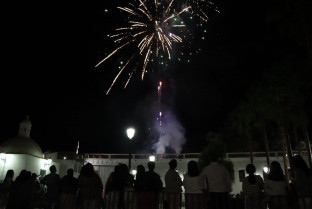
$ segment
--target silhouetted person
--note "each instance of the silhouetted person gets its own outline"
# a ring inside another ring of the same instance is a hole
[[[79,206],[78,204],[79,209],[100,209],[102,205],[102,198],[103,186],[102,181],[99,175],[94,171],[94,167],[91,163],[87,163],[82,170],[82,171],[78,179],[78,188],[80,192],[80,196],[81,200]]]
[[[14,174],[14,170],[10,169],[8,171],[7,169],[6,175],[0,187],[0,209],[4,209],[6,206],[8,202],[11,189],[14,182],[13,180]]]
[[[106,208],[113,209],[118,209],[122,207],[122,199],[123,185],[120,175],[121,177],[121,169],[120,164],[116,165],[115,164],[114,170],[115,171],[111,172],[105,184],[105,202]]]
[[[262,196],[264,188],[264,183],[263,178],[259,175],[255,175],[256,169],[254,165],[255,164],[248,164],[246,167],[246,171],[249,175],[243,179],[242,184],[242,188],[243,194],[245,198],[245,209],[264,209],[265,205],[264,204],[263,196]]]
[[[32,207],[34,208],[38,208],[41,207],[42,201],[42,191],[39,180],[38,179],[38,175],[36,173],[32,173],[31,176],[31,183],[33,191],[32,203]]]
[[[184,176],[183,180],[183,184],[185,191],[185,209],[206,209],[207,205],[205,199],[205,195],[204,191],[206,191],[205,181],[201,178],[199,176],[200,172],[199,171],[198,163],[196,161],[192,160],[188,162],[187,168],[187,172]]]
[[[31,180],[31,172],[30,172],[26,170],[22,170],[19,175],[16,179],[12,186],[12,188],[10,194],[8,203],[6,209],[31,209],[32,207],[33,188]]]
[[[108,195],[110,191],[115,190],[114,186],[116,185],[113,184],[114,179],[118,174],[120,168],[119,164],[117,165],[115,165],[114,170],[114,171],[110,173],[109,177],[108,177],[106,182],[105,185],[105,196],[107,196]]]
[[[165,186],[166,184],[165,190],[165,194],[164,198],[167,204],[168,204],[166,208],[169,209],[177,209],[181,208],[182,195],[181,197],[181,195],[183,182],[176,169],[177,167],[177,159],[173,159],[169,161],[169,168],[165,175]]]
[[[145,167],[142,165],[138,165],[137,168],[136,178],[134,184],[135,193],[136,199],[136,209],[144,209],[143,205],[144,203],[144,194],[145,176]]]
[[[272,161],[271,163],[269,172],[267,177],[264,183],[264,189],[266,197],[266,200],[270,209],[281,209],[279,208],[287,209],[289,205],[288,204],[287,196],[288,189],[286,179],[280,164],[278,161]]]
[[[203,169],[200,175],[202,179],[206,179],[208,189],[209,193],[211,206],[210,208],[215,209],[226,209],[230,208],[229,196],[229,192],[232,192],[230,176],[228,169],[224,166],[218,162],[218,158],[217,157],[213,155],[214,156],[210,156],[211,163],[203,168]]]
[[[137,168],[136,178],[134,183],[134,187],[136,192],[142,192],[144,190],[145,176],[145,167],[142,165],[138,165]]]
[[[46,185],[47,189],[45,200],[45,208],[48,209],[54,209],[58,207],[60,190],[60,178],[59,174],[55,173],[57,172],[55,165],[51,165],[49,169],[50,171],[50,173],[42,178],[40,182],[41,184]]]
[[[294,184],[298,199],[299,208],[301,209],[305,209],[312,208],[312,172],[305,161],[304,160],[300,155],[295,155],[293,158],[293,164],[295,176],[294,180]]]
[[[78,188],[78,180],[75,176],[74,178],[74,172],[72,168],[69,168],[67,171],[67,175],[61,178],[60,185],[60,198],[59,209],[75,209],[76,207],[76,200]]]
[[[145,202],[143,204],[144,208],[157,209],[159,208],[159,196],[163,189],[163,182],[162,182],[159,174],[154,171],[155,167],[155,162],[150,161],[149,163],[148,161],[148,171],[146,171],[145,175],[144,194],[144,200]]]

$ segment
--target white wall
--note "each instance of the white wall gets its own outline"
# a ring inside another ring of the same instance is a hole
[[[85,161],[93,164],[95,169],[99,174],[101,178],[104,186],[110,173],[114,170],[114,166],[120,163],[124,163],[128,165],[128,159],[98,158],[85,158]],[[233,162],[234,168],[235,179],[232,186],[232,194],[236,194],[241,192],[242,188],[242,184],[239,180],[239,170],[245,170],[246,165],[250,163],[250,157],[236,157],[234,158],[227,158]],[[165,174],[169,168],[168,162],[172,159],[156,159],[156,164],[155,171],[160,175],[165,187],[164,178]],[[187,165],[190,160],[198,161],[198,158],[189,158],[185,159],[177,159],[178,163],[177,169],[181,177],[183,177],[183,174],[187,172]],[[263,169],[266,165],[266,157],[254,157],[254,164],[256,168],[256,174],[263,176]],[[144,165],[147,171],[147,164],[149,160],[147,159],[132,159],[131,164],[131,168],[135,169],[137,165],[141,164]],[[270,161],[278,161],[281,165],[281,166],[284,171],[284,165],[282,157],[275,155],[277,156],[270,157]],[[247,175],[245,171],[245,176]],[[307,163],[307,157],[306,160]]]
[[[44,164],[45,160],[41,158],[29,155],[23,154],[6,154],[5,159],[5,160],[0,159],[0,180],[4,180],[7,170],[12,169],[14,170],[14,179],[18,176],[21,171],[21,170],[25,169],[29,171],[34,172],[38,174],[40,173],[40,169],[45,169]]]

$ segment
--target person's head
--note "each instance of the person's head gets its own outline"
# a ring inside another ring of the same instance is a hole
[[[276,181],[282,181],[284,180],[284,176],[283,171],[279,162],[277,161],[272,161],[270,165],[270,170],[268,175],[268,179]]]
[[[91,176],[94,172],[95,173],[93,165],[90,163],[88,163],[84,165],[83,174],[83,175],[87,176]]]
[[[32,173],[31,176],[34,180],[35,179],[39,176],[35,173]]]
[[[123,163],[122,162],[119,166],[119,172],[118,172],[122,179],[123,178],[127,178],[130,172],[129,173],[129,168],[127,164]]]
[[[249,174],[248,179],[248,180],[250,184],[254,184],[256,183],[256,179],[254,175],[254,174],[256,170],[255,166],[253,165],[255,164],[247,164],[246,168],[246,172]]]
[[[67,175],[69,176],[73,176],[74,174],[74,170],[72,168],[68,168],[70,169],[67,169]]]
[[[177,160],[175,159],[173,159],[169,161],[169,165],[170,169],[176,169],[177,165]]]
[[[197,162],[193,160],[192,160],[188,162],[188,174],[190,177],[194,177],[199,175],[200,171],[199,173],[199,168]]]
[[[256,169],[254,165],[255,164],[248,164],[246,167],[246,171],[249,175],[253,175],[255,173]]]
[[[57,171],[57,170],[55,165],[51,165],[49,169],[51,173],[56,173]]]
[[[6,174],[5,178],[9,178],[13,179],[14,175],[14,170],[10,169],[9,169]]]
[[[26,176],[27,174],[27,170],[26,169],[22,169],[19,174],[19,178],[20,176],[21,178]]]
[[[293,158],[293,166],[295,169],[299,169],[301,170],[308,176],[312,175],[312,171],[309,168],[307,164],[303,158],[301,157],[303,156],[298,155],[294,155]]]
[[[155,162],[151,161],[148,162],[148,167],[149,171],[154,171],[155,167]]]
[[[144,166],[140,164],[140,165],[137,166],[137,174],[140,174],[145,172],[145,167]]]

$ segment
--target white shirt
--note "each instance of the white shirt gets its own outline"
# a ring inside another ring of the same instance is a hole
[[[207,178],[208,184],[208,191],[211,192],[230,192],[232,191],[231,186],[231,182],[229,172],[224,166],[216,162],[212,162],[212,163],[205,167],[204,168],[202,171],[200,175],[200,177],[204,179]]]
[[[198,176],[194,177],[190,177],[188,174],[184,174],[183,182],[184,190],[185,188],[185,193],[203,193],[203,189],[206,189],[206,184],[204,180]]]

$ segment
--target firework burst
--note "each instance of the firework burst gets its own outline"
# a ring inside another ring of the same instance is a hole
[[[110,36],[118,46],[102,59],[95,67],[97,67],[114,55],[125,48],[131,49],[131,55],[126,60],[114,79],[106,94],[108,94],[118,78],[123,73],[128,73],[128,78],[124,88],[126,88],[134,73],[139,72],[141,76],[141,81],[143,79],[148,67],[155,63],[156,67],[160,63],[168,62],[172,59],[174,48],[178,45],[182,45],[186,32],[183,31],[186,25],[183,20],[183,16],[190,13],[192,6],[199,6],[195,0],[189,0],[181,4],[177,2],[179,0],[136,0],[126,6],[117,7],[118,9],[127,14],[126,25],[122,27],[117,28],[114,34],[110,35]],[[201,13],[200,17],[205,13]]]
[[[96,67],[118,52],[126,47],[135,47],[132,54],[119,71],[112,83],[106,94],[108,94],[114,84],[123,71],[124,72],[127,67],[131,68],[129,72],[129,76],[124,88],[128,85],[129,81],[134,73],[139,69],[141,73],[141,79],[143,80],[146,70],[150,62],[157,60],[158,57],[165,57],[170,60],[172,56],[173,45],[176,43],[182,43],[182,37],[171,30],[174,28],[180,29],[186,26],[182,23],[176,24],[171,21],[176,18],[180,19],[181,14],[187,12],[190,7],[189,5],[181,9],[177,12],[173,7],[174,0],[171,0],[168,5],[163,5],[157,0],[139,0],[134,4],[130,4],[124,7],[119,7],[117,8],[128,14],[127,26],[118,28],[116,29],[116,33],[110,36],[118,46],[117,48],[110,53],[96,65]],[[142,66],[141,70],[137,66]],[[133,63],[136,63],[133,68]],[[140,64],[137,62],[143,62]]]

